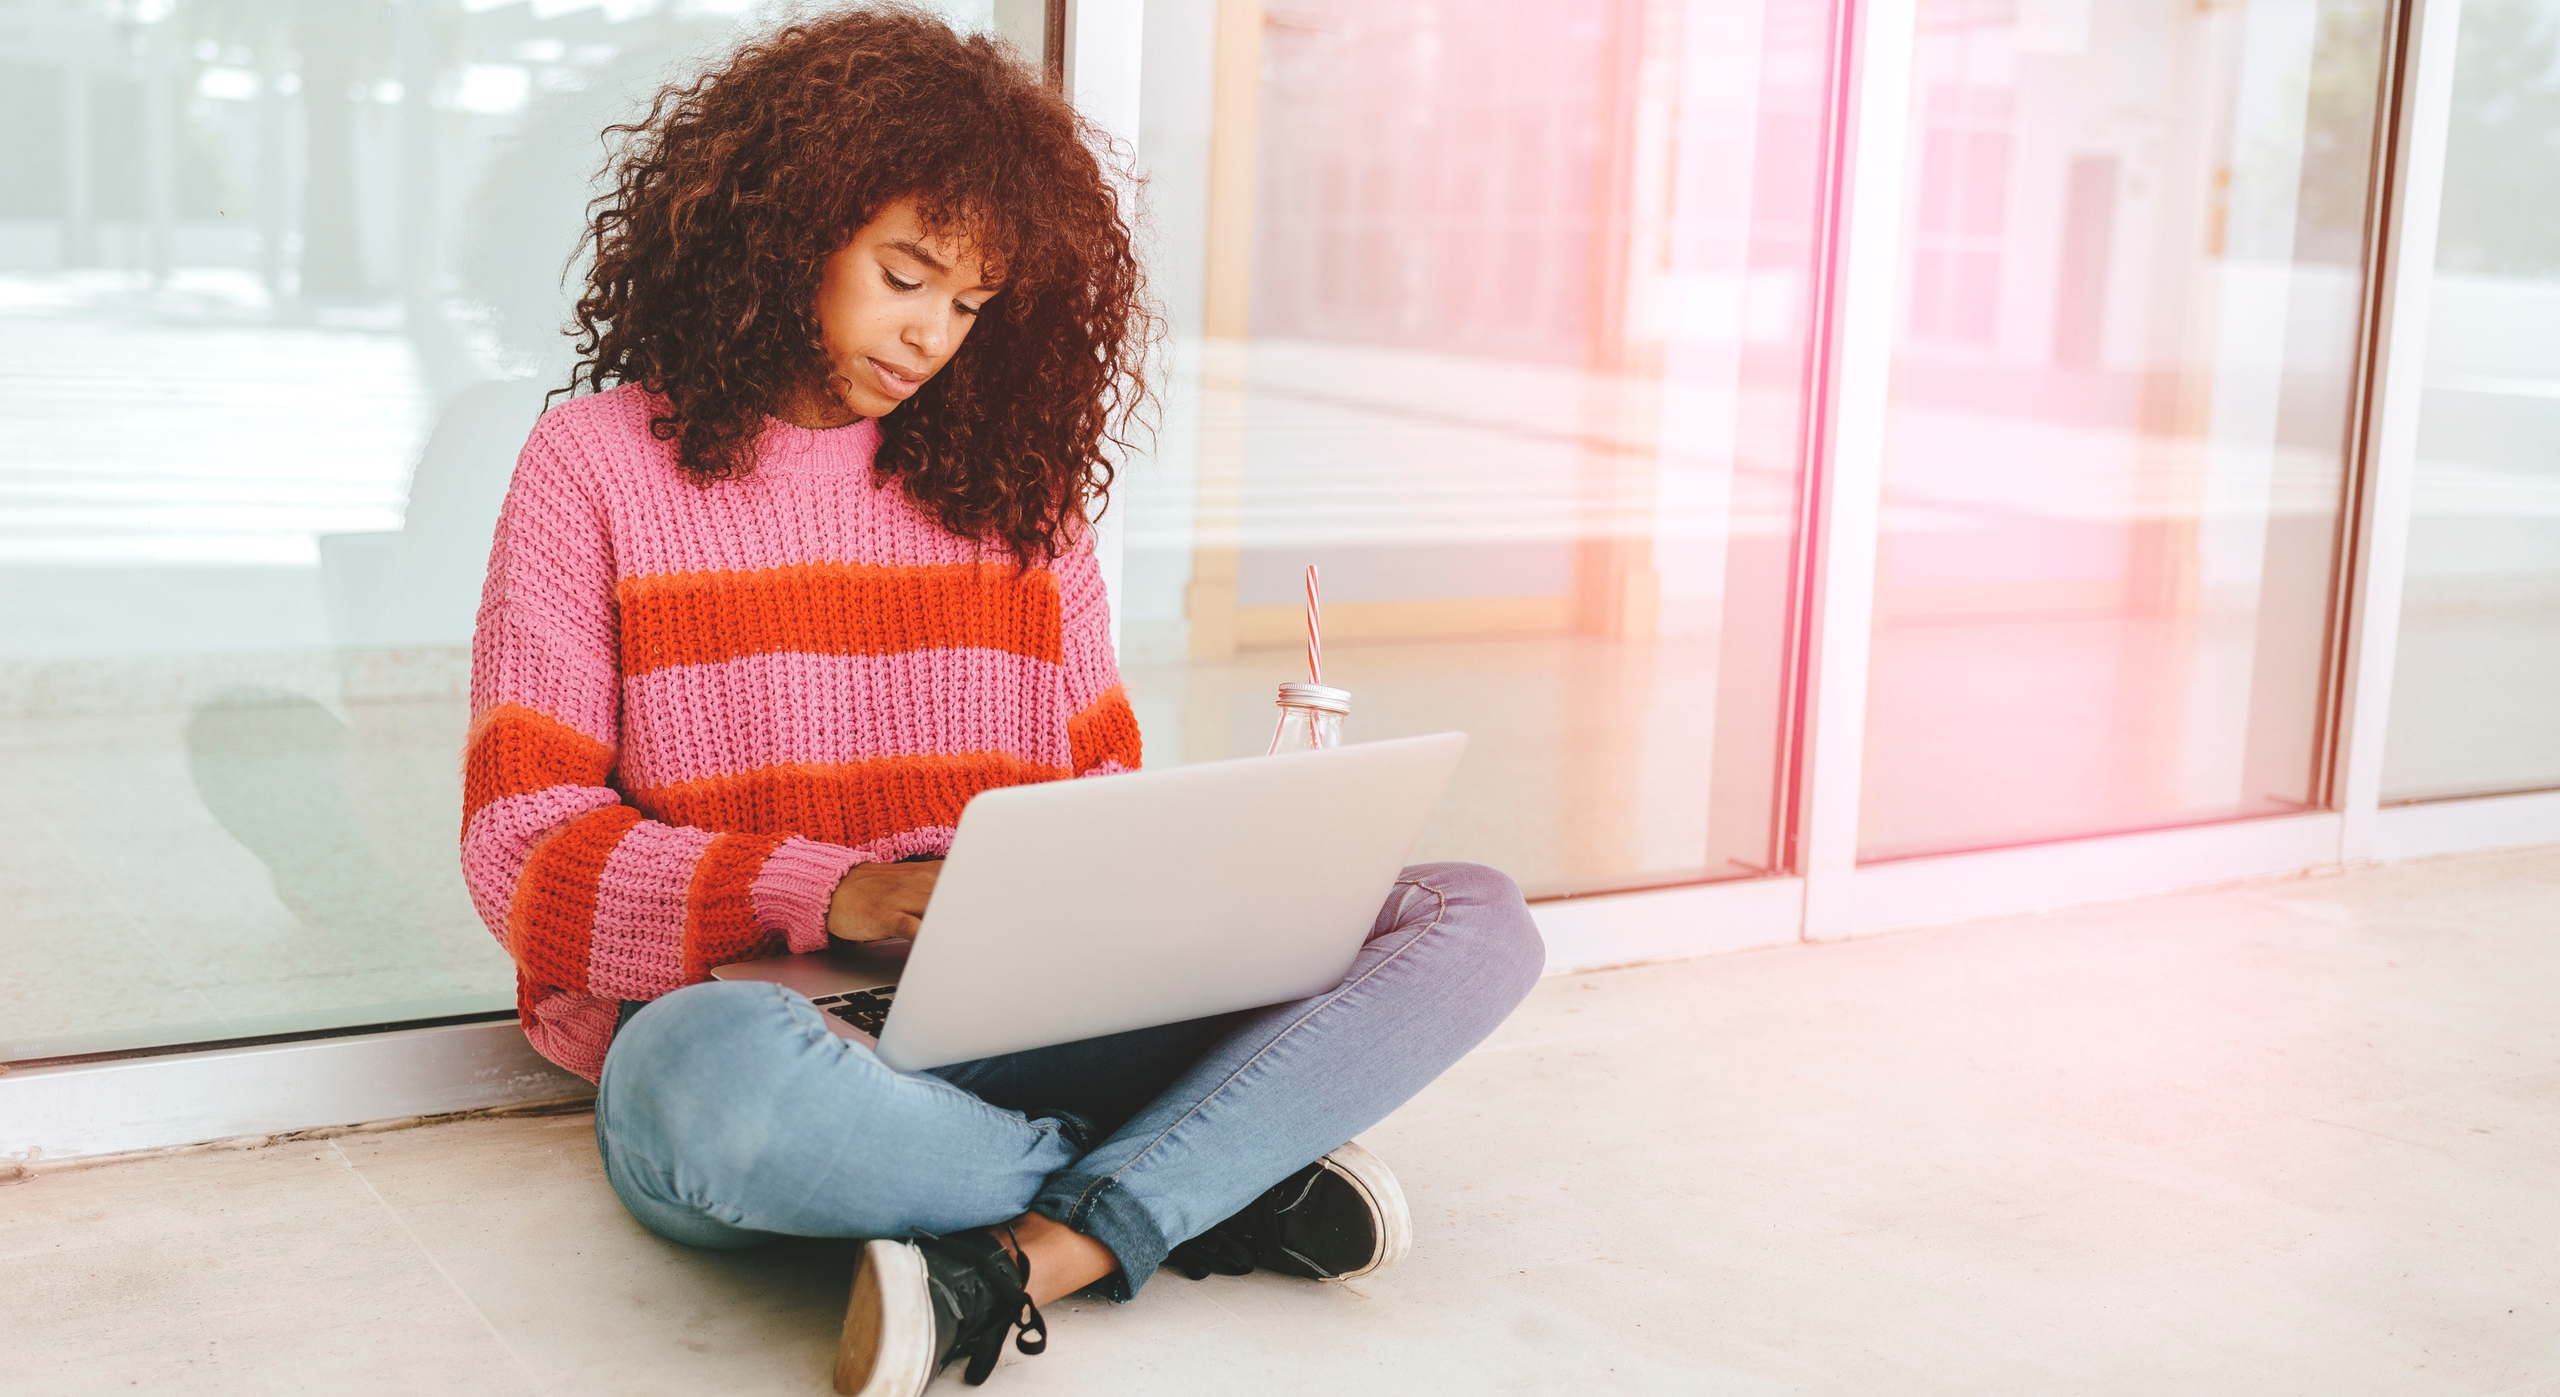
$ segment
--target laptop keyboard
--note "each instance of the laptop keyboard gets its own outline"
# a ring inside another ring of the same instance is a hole
[[[813,1005],[876,1038],[883,1030],[897,986],[891,985],[845,994],[820,997],[812,1000]]]

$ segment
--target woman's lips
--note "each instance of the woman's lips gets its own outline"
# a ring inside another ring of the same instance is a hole
[[[903,400],[915,393],[925,380],[923,375],[909,375],[875,358],[867,358],[866,361],[872,369],[881,390],[893,399]]]

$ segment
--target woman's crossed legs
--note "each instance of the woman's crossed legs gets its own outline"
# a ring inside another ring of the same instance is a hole
[[[909,1074],[888,1069],[869,1050],[832,1035],[808,1000],[769,984],[715,981],[672,993],[634,1017],[612,1045],[600,1083],[596,1129],[609,1180],[636,1219],[668,1238],[703,1247],[742,1248],[780,1235],[892,1238],[986,1227],[1034,1213],[1099,1242],[1119,1264],[1106,1293],[1127,1300],[1174,1246],[1213,1227],[1280,1180],[1384,1118],[1489,1034],[1525,995],[1543,966],[1543,948],[1516,887],[1502,873],[1476,865],[1441,862],[1404,870],[1347,977],[1331,991],[1290,1004]]]

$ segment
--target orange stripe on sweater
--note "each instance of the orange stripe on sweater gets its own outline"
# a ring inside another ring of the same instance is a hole
[[[491,707],[476,719],[467,740],[464,763],[464,828],[482,808],[497,800],[561,785],[604,786],[614,755],[612,747],[552,717],[524,705],[502,704]]]
[[[771,944],[778,939],[757,923],[751,897],[753,883],[767,858],[784,841],[776,836],[725,834],[716,839],[700,857],[687,893],[686,921],[682,941],[682,973],[687,984],[703,979],[712,968],[780,948]]]
[[[1070,772],[1001,753],[885,757],[841,764],[783,765],[633,791],[630,797],[659,820],[709,829],[799,836],[824,842],[858,845],[916,828],[955,825],[966,802],[980,790],[1064,778]]]
[[[1071,718],[1068,727],[1074,772],[1083,775],[1112,760],[1133,771],[1141,766],[1142,740],[1135,715],[1122,687],[1115,685]]]
[[[618,843],[643,816],[627,806],[617,805],[594,810],[569,821],[537,847],[518,880],[509,909],[507,945],[524,974],[543,984],[581,992],[586,990],[598,893],[606,863]]]
[[[1009,563],[883,566],[830,563],[747,571],[710,571],[629,578],[617,584],[622,670],[626,677],[670,666],[721,662],[747,655],[790,652],[872,656],[940,648],[989,648],[1053,662],[1062,660],[1060,592],[1056,576],[1047,569],[1024,570]]]

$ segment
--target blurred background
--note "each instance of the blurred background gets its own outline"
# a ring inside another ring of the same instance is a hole
[[[0,804],[0,1060],[508,1011],[513,972],[470,909],[455,863],[468,636],[493,520],[518,446],[569,363],[562,328],[581,218],[614,123],[788,6],[673,0],[0,0],[0,735],[13,799]],[[1351,740],[1464,727],[1475,749],[1418,855],[1491,861],[1546,897],[1791,872],[1789,793],[1803,694],[1808,462],[1821,460],[1843,16],[1838,0],[1208,0],[1148,5],[1134,164],[1154,284],[1170,315],[1163,418],[1115,497],[1123,663],[1155,766],[1260,752],[1276,682],[1299,674],[1299,572],[1324,569],[1328,679],[1354,691]],[[2373,278],[2369,222],[2394,5],[2359,0],[1924,0],[1911,104],[1860,847],[1874,861],[2331,807],[2347,517]],[[2560,264],[2560,0],[2467,0],[2463,24],[2385,799],[2406,802],[2560,786]],[[1040,0],[941,5],[1046,63]]]

